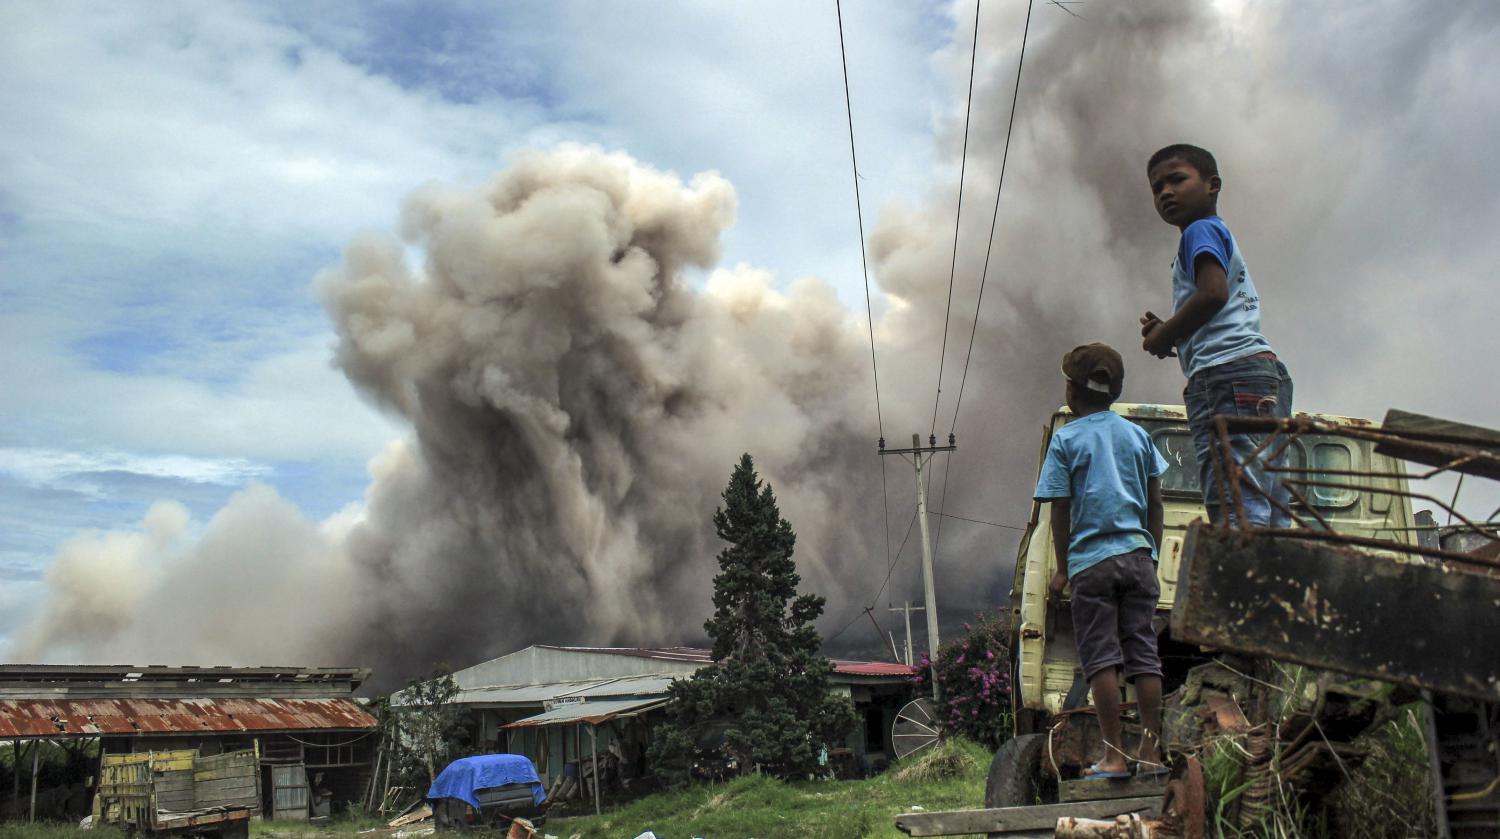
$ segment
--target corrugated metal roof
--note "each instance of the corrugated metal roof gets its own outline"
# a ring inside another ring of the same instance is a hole
[[[507,724],[502,728],[512,728],[579,723],[599,724],[616,718],[634,715],[665,704],[668,700],[662,696],[652,698],[579,702],[562,705],[540,714]]]
[[[667,675],[647,675],[616,678],[570,692],[566,696],[598,697],[665,694],[670,686],[678,677]]]
[[[605,654],[705,664],[712,663],[711,651],[705,649],[688,647],[638,648],[558,646],[552,648],[570,652]],[[545,647],[549,645],[537,645]]]
[[[833,660],[835,673],[850,675],[879,676],[893,676],[910,677],[917,672],[917,668],[899,663],[844,660]]]
[[[674,679],[670,676],[648,675],[527,685],[479,687],[460,691],[457,701],[464,704],[503,704],[532,705],[556,698],[578,696],[591,698],[608,697],[621,697],[664,694]]]
[[[182,699],[0,699],[0,738],[199,733],[335,730],[340,731],[374,729],[378,722],[351,699],[222,699],[186,698]]]
[[[563,651],[619,655],[652,659],[689,662],[707,665],[713,662],[711,650],[688,647],[651,648],[571,647],[554,647]],[[879,676],[910,676],[916,672],[915,668],[900,663],[850,660],[832,660],[835,672],[848,675]]]

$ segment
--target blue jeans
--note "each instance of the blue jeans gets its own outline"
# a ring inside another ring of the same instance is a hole
[[[1273,358],[1262,355],[1232,361],[1197,371],[1189,380],[1184,399],[1199,465],[1201,491],[1210,521],[1221,524],[1226,514],[1231,525],[1237,524],[1232,498],[1221,500],[1219,481],[1213,463],[1211,445],[1214,435],[1212,420],[1217,414],[1286,418],[1292,414],[1293,384],[1286,366]],[[1274,461],[1266,459],[1279,444],[1274,444],[1258,458],[1250,459],[1251,453],[1262,444],[1266,434],[1230,434],[1230,442],[1236,462],[1244,466],[1241,487],[1241,495],[1249,525],[1289,528],[1291,518],[1266,501],[1267,494],[1288,507],[1289,496],[1278,474],[1265,471],[1264,466],[1286,466],[1286,449]],[[1246,484],[1260,488],[1260,493]]]

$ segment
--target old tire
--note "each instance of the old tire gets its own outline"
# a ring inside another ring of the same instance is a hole
[[[986,783],[985,808],[1022,806],[1049,802],[1057,797],[1055,784],[1044,777],[1042,771],[1047,735],[1042,733],[1015,736],[1003,744],[993,758]]]

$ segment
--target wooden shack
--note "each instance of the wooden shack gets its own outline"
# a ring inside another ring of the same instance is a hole
[[[306,818],[318,807],[335,812],[365,797],[377,744],[377,722],[353,697],[353,692],[369,677],[369,670],[355,668],[103,666],[97,665],[0,665],[0,741],[20,755],[27,742],[97,740],[99,756],[188,750],[205,757],[249,750],[258,755],[259,795],[268,818]],[[28,815],[24,802],[10,802],[12,815]]]

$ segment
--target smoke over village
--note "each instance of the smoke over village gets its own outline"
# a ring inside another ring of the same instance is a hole
[[[948,292],[963,110],[948,107],[937,120],[938,169],[930,193],[865,209],[882,416],[877,420],[866,312],[845,306],[823,277],[774,275],[750,262],[723,264],[721,243],[744,201],[793,201],[713,173],[675,174],[616,150],[566,142],[516,154],[487,183],[431,183],[406,196],[392,230],[355,236],[311,284],[337,337],[331,361],[367,401],[411,430],[369,461],[369,487],[340,513],[315,522],[267,483],[249,482],[205,522],[163,497],[130,529],[80,533],[57,547],[35,617],[12,633],[10,660],[367,663],[393,678],[410,676],[460,648],[477,660],[530,644],[669,645],[700,640],[718,544],[709,522],[733,462],[748,451],[795,529],[803,589],[827,596],[826,635],[869,606],[919,597],[913,543],[889,566],[912,518],[911,471],[877,459],[876,438],[907,446],[911,432],[957,433],[958,454],[938,461],[932,491],[954,517],[938,522],[937,574],[943,605],[968,614],[1002,603],[1031,488],[1038,428],[1061,399],[1060,354],[1089,339],[1133,350],[1139,310],[1166,305],[1161,288],[1170,233],[1149,210],[1143,155],[1203,125],[1207,111],[1237,113],[1237,122],[1200,138],[1225,160],[1225,199],[1248,238],[1271,240],[1254,267],[1278,307],[1271,341],[1298,362],[1313,405],[1357,413],[1378,407],[1312,351],[1321,340],[1304,327],[1349,339],[1406,373],[1400,334],[1341,335],[1347,324],[1316,315],[1327,292],[1307,280],[1334,270],[1332,254],[1390,223],[1390,208],[1350,205],[1388,171],[1415,178],[1432,163],[1408,158],[1393,138],[1423,128],[1413,116],[1372,134],[1372,115],[1290,79],[1296,39],[1314,37],[1262,10],[1234,31],[1214,7],[1165,3],[1097,4],[1084,25],[1039,27],[1028,46],[992,247],[987,251],[1016,70],[1020,12],[1000,8],[982,18],[950,318]],[[1403,249],[1388,238],[1362,255],[1350,322],[1375,316],[1394,305]],[[1173,402],[1176,366],[1127,352],[1127,400]],[[969,32],[961,21],[936,60],[961,87]],[[1286,200],[1286,186],[1316,178],[1341,184]],[[1200,101],[1164,93],[1184,86],[1216,92]],[[1419,107],[1417,84],[1391,94]],[[1238,82],[1248,65],[1267,69],[1250,84]],[[946,326],[942,393],[933,405]],[[1206,68],[1184,82],[1183,64]]]
[[[1479,838],[1500,821],[1500,411],[1493,283],[1500,209],[1491,149],[1500,133],[1500,3],[1393,0],[953,0],[724,3],[168,2],[0,5],[0,641],[0,836],[409,837],[459,830],[514,839],[942,836]]]

